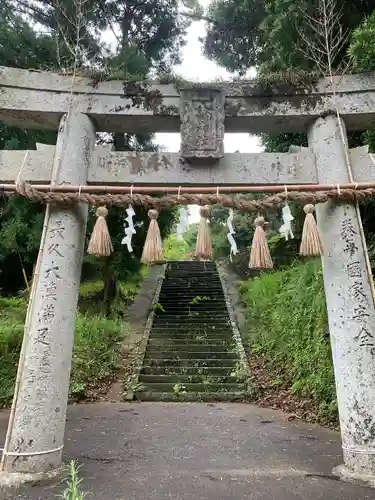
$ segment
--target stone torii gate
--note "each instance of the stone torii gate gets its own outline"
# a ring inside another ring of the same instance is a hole
[[[225,184],[341,184],[352,182],[348,170],[349,158],[355,183],[372,181],[375,164],[365,147],[348,151],[345,141],[345,129],[361,130],[375,126],[375,75],[351,75],[338,80],[335,95],[328,80],[322,80],[309,88],[284,88],[280,93],[253,88],[249,82],[221,84],[214,88],[204,84],[178,89],[176,85],[131,84],[115,81],[98,83],[87,78],[76,77],[72,85],[72,77],[0,67],[0,119],[12,125],[30,128],[50,128],[58,130],[57,146],[38,145],[37,151],[4,151],[0,153],[0,182],[14,182],[17,178],[34,183],[71,184],[155,184],[176,186],[194,184],[219,186]],[[73,208],[48,206],[30,305],[27,317],[16,391],[2,463],[0,482],[56,473],[61,466],[74,331],[88,206],[80,205]],[[344,462],[336,471],[345,479],[363,479],[375,486],[375,310],[370,276],[366,264],[366,250],[361,233],[361,222],[356,207],[351,204],[330,202],[318,207],[318,224],[324,245],[323,272],[340,417]],[[223,154],[224,130],[228,132],[308,132],[309,148],[294,148],[286,154]],[[130,153],[114,152],[108,147],[95,147],[95,132],[120,132],[137,133],[181,131],[181,154]]]

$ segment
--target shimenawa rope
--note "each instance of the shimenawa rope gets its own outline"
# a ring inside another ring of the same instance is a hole
[[[345,189],[316,192],[304,192],[290,191],[286,194],[282,192],[257,200],[250,200],[239,197],[234,197],[223,194],[184,194],[168,195],[158,198],[143,194],[101,194],[57,192],[42,192],[22,181],[16,184],[17,193],[35,202],[50,204],[65,204],[69,205],[81,202],[91,205],[98,206],[104,205],[111,206],[127,207],[129,203],[147,208],[154,208],[158,210],[165,209],[176,206],[193,204],[200,205],[210,205],[219,204],[229,208],[250,213],[275,209],[283,205],[287,195],[288,200],[303,204],[313,204],[324,203],[331,200],[349,203],[363,201],[370,198],[375,197],[375,188],[359,189]]]

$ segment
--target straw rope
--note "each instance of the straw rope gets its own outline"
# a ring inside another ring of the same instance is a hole
[[[217,204],[240,211],[251,213],[279,208],[286,200],[304,204],[313,204],[324,203],[331,200],[345,202],[363,201],[375,196],[375,188],[330,190],[318,192],[283,192],[256,200],[249,200],[239,197],[234,197],[223,194],[184,194],[168,195],[158,198],[143,194],[97,194],[69,192],[41,192],[26,182],[18,182],[16,186],[16,192],[32,201],[49,204],[64,204],[71,205],[79,202],[97,206],[105,205],[127,208],[130,203],[147,209],[152,208],[159,210],[180,205],[212,205]]]

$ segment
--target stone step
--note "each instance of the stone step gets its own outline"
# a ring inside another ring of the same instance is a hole
[[[207,321],[210,321],[215,318],[220,319],[224,318],[229,319],[229,313],[222,308],[224,307],[214,308],[208,311],[208,308],[202,309],[204,308],[199,309],[195,307],[191,307],[191,309],[186,308],[182,308],[170,306],[169,308],[165,304],[161,303],[164,310],[158,309],[155,310],[155,316],[167,319],[170,318],[177,318],[181,317],[188,318],[202,318],[206,317]]]
[[[170,279],[190,281],[195,282],[201,277],[220,279],[220,278],[217,272],[211,269],[207,269],[205,270],[201,269],[197,269],[192,271],[188,270],[167,270],[166,274],[166,278]]]
[[[186,269],[188,270],[193,268],[196,269],[214,269],[216,272],[217,270],[215,262],[209,261],[204,263],[197,261],[176,261],[175,263],[173,262],[168,262],[168,267],[167,265],[168,270],[171,269]]]
[[[208,308],[203,309],[199,309],[192,307],[189,312],[188,308],[184,308],[168,309],[169,308],[160,302],[164,310],[159,308],[155,308],[155,316],[163,318],[174,318],[174,317],[178,318],[182,316],[186,318],[190,318],[197,317],[198,315],[202,317],[206,316],[210,322],[214,319],[230,318],[228,312],[222,308],[216,309],[209,311]]]
[[[179,291],[175,289],[173,297],[171,292],[161,293],[159,296],[159,302],[174,303],[189,305],[210,305],[221,304],[226,306],[225,300],[223,296],[219,295],[217,292],[213,293],[206,290],[202,293],[187,293],[183,291],[179,292]],[[209,299],[197,299],[197,297],[209,297]]]
[[[202,275],[213,276],[218,277],[218,274],[216,269],[210,268],[196,268],[192,270],[190,269],[167,269],[166,272],[166,276],[172,276],[183,277],[187,279],[191,279],[193,280]]]
[[[216,265],[214,261],[207,261],[187,260],[170,260],[172,261],[168,261],[168,266],[173,267],[199,267],[197,266],[214,267],[216,270]]]
[[[208,392],[221,392],[223,393],[231,391],[246,391],[246,385],[239,383],[220,383],[216,384],[204,383],[187,383],[183,384],[185,392],[201,393]],[[174,387],[176,383],[142,383],[142,391],[170,392],[175,392]]]
[[[221,290],[217,287],[211,287],[203,285],[199,287],[193,287],[188,290],[184,287],[179,288],[178,286],[164,287],[161,291],[160,296],[162,297],[169,294],[173,293],[173,297],[188,297],[192,300],[196,297],[216,297],[223,298]]]
[[[193,278],[188,276],[180,275],[179,276],[175,275],[167,274],[164,279],[163,286],[170,286],[172,285],[183,286],[186,288],[197,286],[202,286],[200,285],[205,284],[208,286],[217,285],[222,283],[219,277],[212,274],[207,274],[201,273],[203,274],[198,274]]]
[[[229,324],[229,317],[227,318],[216,317],[208,323],[207,318],[192,317],[188,317],[182,316],[183,317],[173,316],[164,317],[160,314],[155,315],[154,324],[157,325],[164,325],[168,328],[169,326],[174,327],[177,325],[184,325],[186,329],[186,327],[190,325],[193,327],[199,324],[203,327],[209,328],[214,326],[218,326],[226,324]]]
[[[176,344],[164,344],[164,345],[149,343],[146,352],[150,353],[152,352],[163,353],[188,352],[205,352],[216,353],[225,352],[229,348],[227,344],[219,343],[221,344],[209,344],[205,343],[193,344],[188,343],[184,343]]]
[[[164,331],[175,332],[176,334],[187,335],[202,334],[206,335],[211,334],[216,335],[225,334],[230,332],[232,336],[232,331],[230,325],[226,322],[221,324],[209,325],[206,323],[199,323],[183,324],[180,322],[166,325],[161,322],[159,324],[155,324],[152,330],[152,334],[159,331],[164,332]]]
[[[224,297],[217,293],[210,292],[206,290],[202,293],[198,292],[187,293],[182,290],[181,291],[175,290],[173,297],[171,292],[161,293],[159,296],[159,302],[164,301],[167,303],[173,303],[185,305],[203,305],[210,306],[217,304],[226,305]]]
[[[194,335],[196,334],[190,336],[186,335],[174,335],[172,331],[169,335],[169,331],[165,332],[158,332],[158,335],[153,335],[149,342],[150,345],[161,345],[165,342],[169,344],[176,342],[176,345],[180,345],[192,343],[213,344],[222,344],[227,346],[231,344],[235,344],[231,331],[226,335],[214,336],[212,335],[205,337],[202,335]]]
[[[196,286],[200,286],[205,283],[208,286],[217,285],[221,284],[220,276],[208,273],[198,273],[193,277],[186,275],[178,275],[166,274],[163,284],[167,286],[176,285],[180,287],[185,287],[186,289],[193,288]]]
[[[150,347],[157,348],[161,349],[175,347],[179,349],[185,346],[189,347],[189,349],[193,348],[193,350],[198,347],[207,346],[211,350],[215,348],[220,348],[224,345],[226,349],[231,349],[231,345],[235,347],[235,342],[233,338],[223,339],[221,340],[216,338],[214,339],[197,339],[195,338],[189,341],[185,339],[177,339],[173,338],[169,339],[162,338],[150,338],[148,345]]]
[[[194,277],[201,273],[204,274],[204,273],[218,275],[217,269],[213,266],[200,267],[198,266],[191,266],[193,267],[179,268],[167,267],[166,272],[168,275],[171,274],[185,275],[189,276]]]
[[[185,375],[196,375],[205,374],[209,376],[214,376],[223,377],[230,376],[234,371],[234,366],[220,367],[214,367],[216,366],[198,368],[194,367],[182,367],[178,365],[172,365],[167,367],[155,367],[157,366],[150,367],[143,367],[141,371],[141,375],[174,375],[178,376]]]
[[[164,289],[178,288],[188,291],[194,290],[198,288],[202,288],[220,290],[221,283],[220,279],[216,279],[212,277],[201,276],[196,281],[192,282],[182,278],[178,280],[176,279],[170,279],[168,276],[162,285]]]
[[[191,304],[168,303],[164,301],[158,301],[163,306],[164,310],[156,309],[157,314],[161,314],[165,316],[165,314],[176,315],[180,315],[182,314],[187,316],[190,314],[195,313],[211,315],[213,314],[215,315],[219,314],[222,316],[228,316],[228,312],[224,308],[224,304],[217,303],[213,304],[209,308],[209,305],[197,304]]]
[[[171,347],[176,346],[176,351],[179,351],[185,347],[185,350],[189,350],[190,345],[201,346],[201,351],[205,351],[205,346],[211,346],[221,348],[221,351],[231,350],[235,348],[236,344],[233,337],[224,338],[220,339],[215,338],[213,339],[197,339],[195,338],[190,340],[182,339],[169,338],[153,337],[148,344],[148,348],[151,348],[155,350],[162,350],[166,346],[169,351]]]
[[[208,381],[212,384],[239,384],[238,379],[234,376],[229,375],[217,376],[213,375],[211,374],[191,375],[167,374],[159,375],[151,374],[149,375],[141,374],[139,378],[139,382],[146,385],[155,384],[174,384],[178,383],[183,384],[203,384]]]
[[[211,261],[198,261],[192,260],[190,261],[168,261],[168,268],[174,269],[187,268],[212,268],[216,270],[216,266],[215,262]]]
[[[136,392],[136,399],[140,401],[149,401],[172,402],[240,402],[247,401],[248,399],[246,392],[242,391],[233,392],[211,392],[197,393],[189,392],[183,395],[179,395],[172,392],[156,392],[152,390],[148,391]]]
[[[216,332],[212,330],[208,332],[203,331],[185,332],[183,330],[165,329],[153,332],[152,339],[172,340],[175,339],[178,341],[194,342],[195,340],[202,341],[207,341],[211,339],[221,341],[227,340],[228,341],[233,339],[233,334],[228,328],[226,331]]]
[[[217,368],[221,368],[230,366],[235,367],[238,360],[234,358],[227,358],[223,359],[217,358],[210,358],[202,359],[190,358],[180,359],[176,360],[175,358],[170,359],[160,358],[144,358],[143,366],[146,368],[179,366],[181,368],[194,368],[198,370],[200,369],[212,367]]]
[[[167,283],[165,282],[163,285],[164,290],[168,290],[172,289],[181,293],[185,291],[191,294],[197,291],[202,294],[205,290],[215,294],[222,294],[221,286],[221,282],[210,279],[202,278],[199,282],[195,283],[187,282],[183,280],[180,282],[175,282],[171,281]]]
[[[208,351],[194,352],[186,350],[162,352],[152,349],[146,348],[145,359],[161,359],[168,360],[166,359],[178,360],[182,362],[185,359],[205,360],[206,359],[219,359],[223,360],[230,359],[237,359],[238,355],[234,352],[223,351],[219,352],[219,351],[212,352]]]
[[[221,284],[219,281],[215,282],[211,281],[209,284],[205,283],[205,279],[203,277],[200,283],[187,285],[186,283],[181,283],[181,287],[179,283],[175,283],[171,282],[167,284],[163,284],[162,289],[163,287],[163,292],[172,290],[175,292],[187,292],[191,295],[193,293],[198,292],[198,295],[202,295],[206,292],[217,293],[217,294],[222,293],[220,289]]]
[[[182,315],[178,316],[174,315],[165,315],[164,318],[160,315],[155,315],[154,320],[156,326],[164,325],[168,328],[174,328],[179,325],[184,326],[186,330],[186,328],[190,326],[191,328],[195,328],[198,326],[202,326],[202,329],[213,329],[212,326],[221,327],[219,326],[225,327],[226,326],[230,327],[230,317],[218,317],[216,321],[208,325],[209,318],[202,315],[188,316]]]
[[[189,310],[194,311],[227,311],[225,301],[217,301],[211,300],[206,302],[194,303],[193,304],[187,299],[185,297],[179,300],[176,297],[174,300],[170,299],[167,300],[159,297],[159,303],[163,306],[166,311],[173,311],[178,310],[186,312],[188,314]]]

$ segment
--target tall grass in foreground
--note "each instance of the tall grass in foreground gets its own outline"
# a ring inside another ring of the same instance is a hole
[[[306,397],[312,398],[318,404],[321,415],[333,416],[337,410],[334,380],[321,266],[317,260],[298,264],[290,268],[250,280],[241,286],[241,294],[247,306],[248,316],[249,340],[254,353],[262,355],[274,374],[274,378],[291,387],[292,391]]]
[[[67,485],[65,490],[60,497],[65,500],[83,500],[87,497],[87,493],[84,493],[81,489],[82,480],[79,476],[79,467],[76,462],[72,460],[69,464],[68,471],[68,476],[66,481]]]

